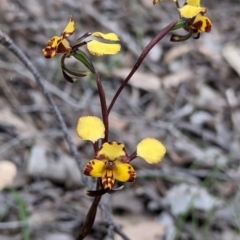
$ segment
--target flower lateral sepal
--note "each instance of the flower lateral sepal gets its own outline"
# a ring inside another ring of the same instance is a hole
[[[87,71],[78,70],[71,68],[67,67],[65,63],[65,58],[69,56],[65,55],[63,55],[61,59],[61,65],[62,73],[64,77],[64,79],[68,82],[73,83],[77,81],[77,78],[75,77],[85,77],[91,73]]]
[[[95,73],[96,72],[94,67],[91,61],[87,55],[82,51],[78,49],[78,50],[73,51],[72,56],[83,64],[93,73]]]
[[[75,83],[77,80],[77,78],[73,77],[68,74],[62,69],[62,73],[65,80],[70,83]]]
[[[170,41],[175,42],[180,42],[185,41],[192,37],[193,33],[193,30],[192,29],[185,26],[185,30],[189,31],[188,32],[188,34],[184,35],[172,34],[171,39],[170,37]]]
[[[63,55],[61,59],[61,65],[62,73],[64,77],[64,79],[68,82],[73,83],[77,81],[77,78],[75,77],[84,77],[90,74],[90,72],[86,71],[77,70],[72,68],[67,67],[65,63],[65,59],[69,56],[67,55]]]
[[[107,193],[109,194],[113,194],[117,192],[122,190],[124,187],[124,185],[119,186],[118,188],[112,189],[108,189],[92,190],[86,190],[84,191],[86,195],[90,196],[91,197],[96,197],[101,196]]]
[[[108,189],[101,189],[99,190],[86,190],[84,191],[86,195],[90,196],[91,197],[96,197],[101,196],[107,193],[108,191]]]
[[[119,186],[118,188],[112,189],[107,192],[109,194],[113,194],[123,189],[124,187],[124,185]]]

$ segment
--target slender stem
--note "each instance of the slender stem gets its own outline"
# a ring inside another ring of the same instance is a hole
[[[99,141],[98,141],[94,143],[93,142],[94,151],[95,155],[96,155],[99,149]]]
[[[99,97],[100,99],[101,108],[103,121],[105,128],[105,136],[103,140],[103,143],[107,141],[108,139],[108,131],[109,127],[108,118],[108,114],[106,100],[105,93],[101,83],[99,75],[97,71],[94,72],[96,73],[94,73],[97,85]]]
[[[175,3],[177,8],[181,8],[180,7],[178,0],[174,0]]]
[[[87,235],[91,229],[94,223],[97,211],[98,205],[100,201],[102,196],[99,196],[95,197],[89,210],[84,223],[80,233],[79,234],[76,239],[77,240],[83,240]]]
[[[129,158],[129,162],[136,158],[137,156],[137,152],[136,151],[130,155]]]
[[[139,67],[149,52],[170,30],[171,32],[172,27],[176,24],[177,20],[175,20],[166,27],[159,32],[151,41],[146,47],[141,54],[133,68],[129,74],[123,82],[117,91],[112,100],[109,106],[107,113],[109,115],[113,106],[120,94],[123,89],[127,84],[133,75]]]
[[[77,240],[81,240],[85,238],[91,229],[94,223],[97,211],[98,206],[102,196],[99,196],[95,197],[89,210],[83,225],[79,234],[76,239]],[[108,137],[108,126],[109,128],[108,120],[107,107],[105,93],[101,83],[99,75],[97,71],[95,69],[94,74],[96,80],[101,107],[102,115],[103,122],[105,127],[105,136],[103,140],[103,143],[107,141]],[[100,190],[101,186],[99,179],[98,179],[96,187],[96,190]],[[95,155],[98,149],[98,144],[99,143],[95,143],[94,145]]]
[[[80,232],[77,237],[76,240],[83,240],[87,235],[92,228],[92,227],[94,223],[97,211],[98,206],[102,196],[98,196],[96,197],[95,197],[92,203],[87,215]],[[100,181],[98,178],[96,185],[96,190],[98,190],[101,186]]]

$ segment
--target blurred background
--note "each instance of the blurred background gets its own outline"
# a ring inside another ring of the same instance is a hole
[[[135,184],[126,184],[123,190],[105,199],[112,210],[115,223],[120,225],[131,240],[240,240],[240,198],[239,193],[240,171],[239,165],[240,159],[240,30],[239,25],[240,5],[238,0],[227,1],[205,0],[200,4],[208,8],[207,16],[212,20],[213,25],[211,33],[203,33],[199,40],[190,39],[186,42],[176,43],[169,42],[170,34],[155,46],[119,97],[110,115],[110,140],[124,143],[128,153],[133,153],[138,142],[145,137],[156,137],[167,147],[167,154],[160,165],[148,165],[141,159],[134,160],[133,165],[138,173]],[[80,173],[67,145],[55,116],[33,76],[14,55],[0,45],[0,222],[0,240],[73,240],[82,224],[92,199],[85,195]],[[178,17],[174,2],[166,0],[154,6],[151,0],[125,0],[119,1],[75,0],[0,0],[0,26],[28,56],[32,62],[47,80],[45,86],[54,98],[64,117],[74,142],[78,148],[82,161],[86,162],[93,157],[91,144],[82,141],[77,137],[75,129],[78,118],[85,115],[101,115],[98,95],[93,76],[83,78],[73,84],[65,82],[61,72],[59,55],[52,59],[45,59],[41,52],[49,38],[62,32],[72,14],[76,30],[71,39],[76,39],[87,31],[115,32],[120,36],[122,48],[119,54],[109,57],[91,57],[100,74],[108,105],[121,83],[130,71],[144,47],[163,28]],[[94,228],[86,239],[100,240],[107,239],[108,230],[106,223],[99,212]],[[17,167],[17,175],[7,189],[3,183],[5,177],[13,174],[1,165],[6,159]],[[75,60],[69,58],[68,65],[77,67]]]

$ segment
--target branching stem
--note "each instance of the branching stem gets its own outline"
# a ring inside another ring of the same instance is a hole
[[[107,113],[109,115],[112,109],[112,108],[120,94],[129,81],[133,75],[137,70],[145,58],[153,47],[169,32],[171,31],[171,30],[177,22],[177,20],[171,23],[157,34],[145,48],[131,71],[121,85],[114,96],[109,106]]]

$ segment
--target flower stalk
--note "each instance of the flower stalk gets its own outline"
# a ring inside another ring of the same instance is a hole
[[[80,232],[77,237],[76,240],[83,240],[87,235],[92,228],[92,227],[94,223],[97,211],[98,205],[101,199],[102,195],[98,196],[96,196],[93,201],[86,217]],[[97,191],[100,185],[98,179],[96,189]]]
[[[133,68],[128,75],[119,88],[115,94],[109,106],[107,111],[108,115],[109,115],[112,109],[112,108],[120,94],[129,81],[133,75],[137,70],[152,48],[165,36],[169,33],[178,21],[176,20],[172,22],[158,33],[150,42],[145,48],[138,59]]]
[[[97,71],[95,71],[94,74],[97,85],[98,91],[99,96],[100,100],[101,109],[103,122],[105,127],[105,135],[103,141],[103,143],[108,141],[108,131],[109,127],[108,116],[106,100],[105,93],[101,83],[99,75]]]

